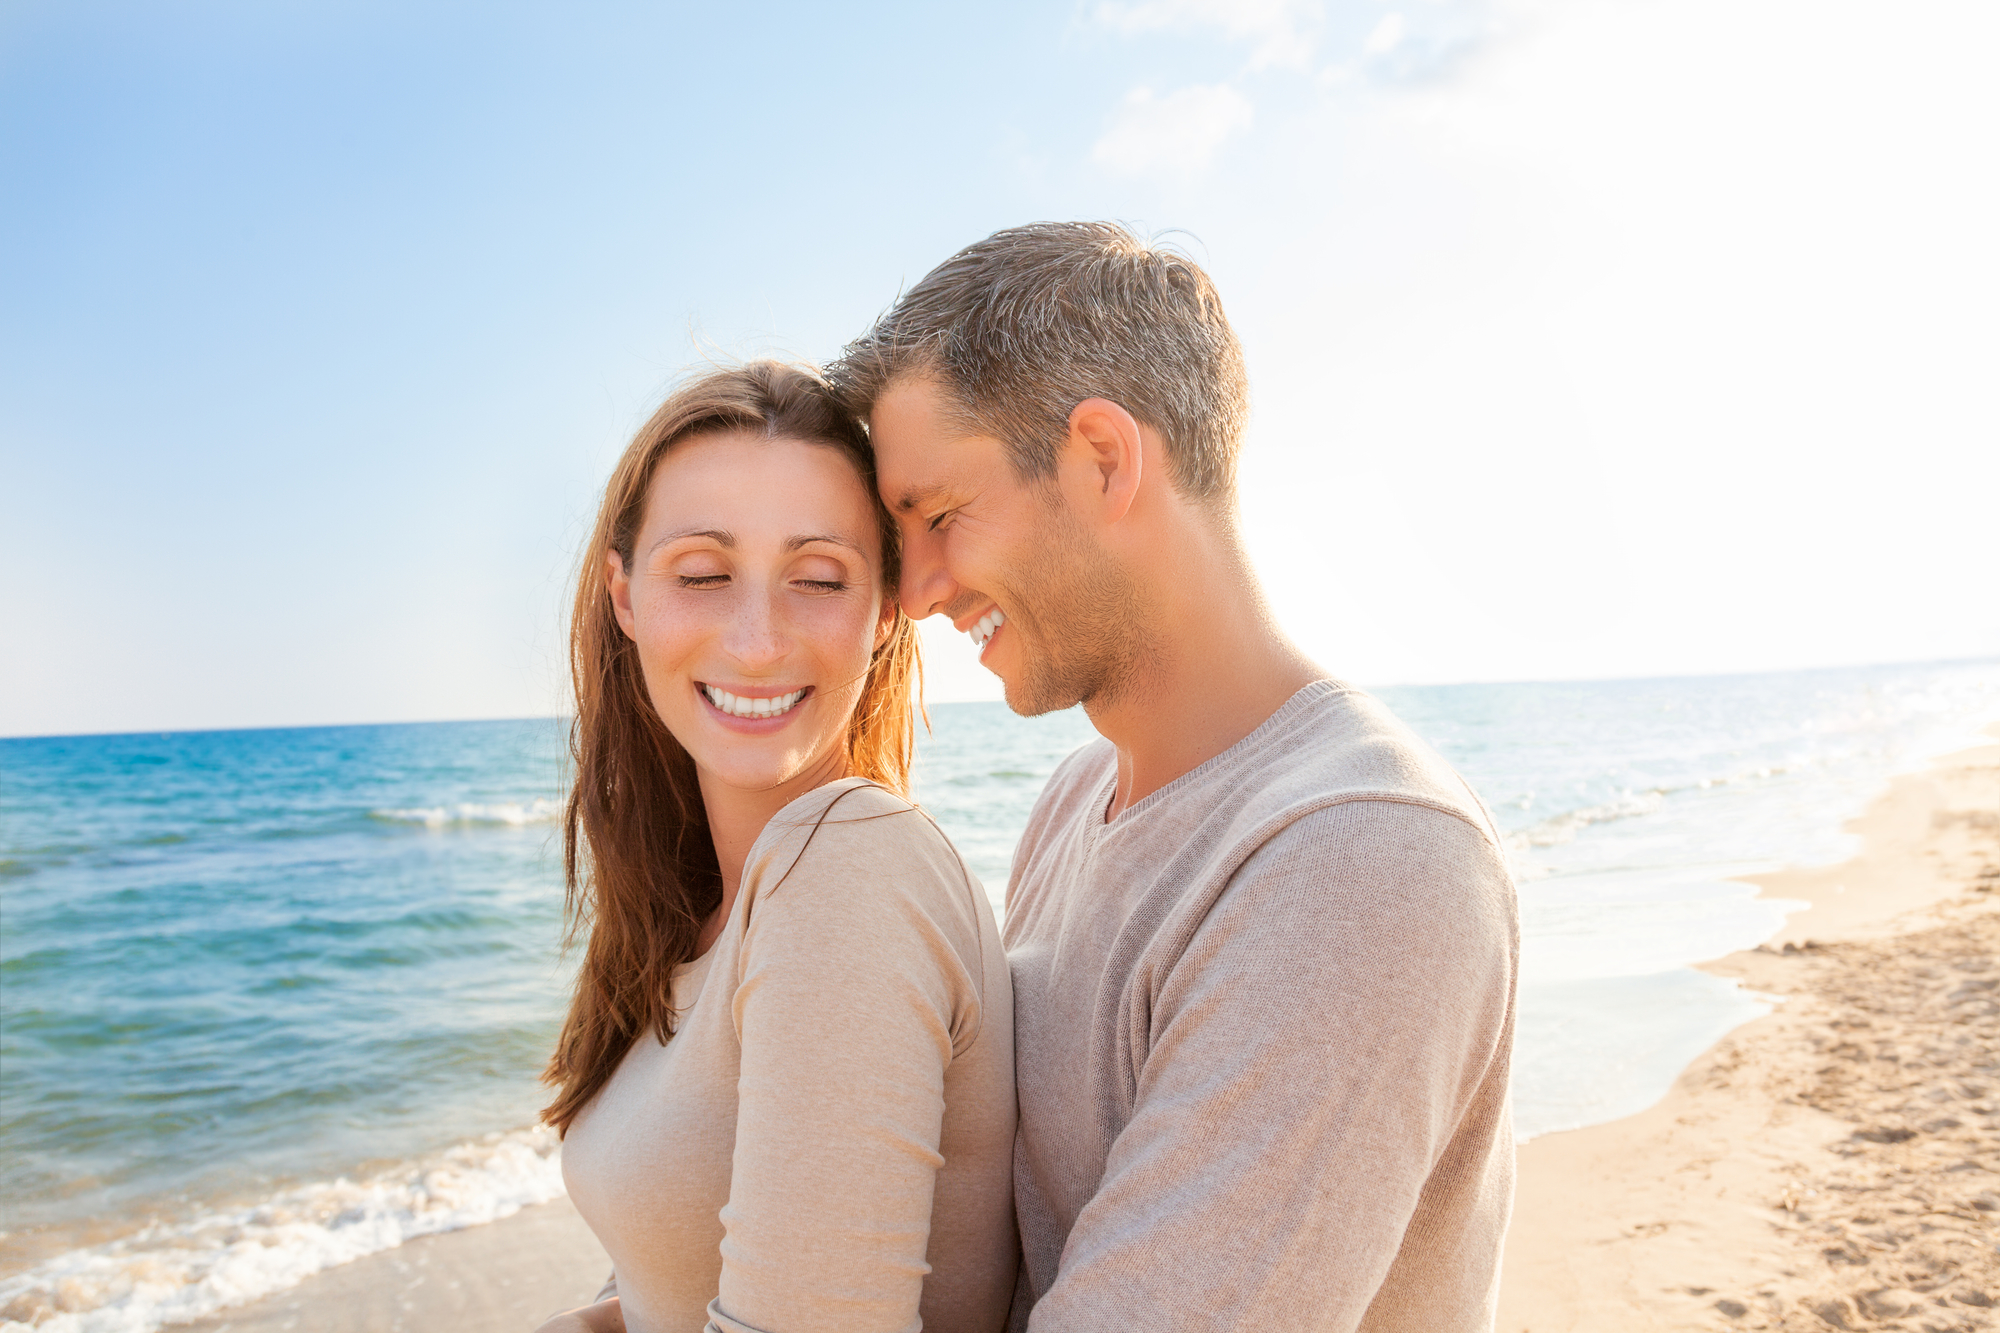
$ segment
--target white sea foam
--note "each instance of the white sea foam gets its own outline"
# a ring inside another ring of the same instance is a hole
[[[1785,776],[1801,766],[1796,764],[1763,766],[1724,776],[1710,777],[1679,785],[1665,785],[1621,793],[1609,801],[1566,811],[1511,834],[1508,841],[1515,852],[1572,843],[1580,831],[1592,825],[1645,816],[1658,812],[1670,796]],[[1532,795],[1514,803],[1517,808],[1529,808]]]
[[[559,801],[537,798],[526,803],[510,802],[483,803],[467,802],[436,806],[372,810],[371,817],[393,822],[419,823],[434,828],[455,825],[493,825],[522,826],[529,824],[554,822],[561,817],[562,805]]]
[[[1591,825],[1652,814],[1662,807],[1667,792],[1656,789],[1620,796],[1612,801],[1568,811],[1514,833],[1509,840],[1516,851],[1532,847],[1549,847],[1574,841],[1579,831]]]
[[[483,1139],[358,1182],[340,1179],[292,1190],[250,1208],[152,1227],[121,1240],[65,1253],[0,1283],[0,1333],[149,1333],[168,1324],[184,1323],[289,1287],[315,1273],[397,1246],[414,1237],[492,1222],[563,1194],[557,1135],[544,1126]]]

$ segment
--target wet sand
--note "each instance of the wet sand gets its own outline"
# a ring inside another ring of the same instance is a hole
[[[558,1199],[484,1226],[425,1237],[313,1276],[296,1287],[182,1327],[204,1333],[472,1333],[529,1333],[551,1314],[591,1299],[611,1268],[602,1248],[566,1199]]]
[[[1854,861],[1757,878],[1766,895],[1811,901],[1771,943],[1707,966],[1782,1001],[1774,1014],[1740,1028],[1693,1063],[1662,1103],[1634,1117],[1534,1141],[1522,1147],[1520,1188],[1502,1281],[1499,1333],[1724,1329],[1937,1331],[2000,1328],[2000,903],[2000,745],[1965,751],[1893,783],[1854,827],[1865,841]]]

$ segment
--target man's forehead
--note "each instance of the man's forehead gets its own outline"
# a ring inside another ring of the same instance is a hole
[[[869,418],[883,498],[893,512],[908,513],[957,499],[966,486],[987,469],[989,448],[998,444],[967,432],[947,408],[947,400],[934,383],[915,376],[894,381],[877,399]]]
[[[893,379],[876,397],[870,412],[871,429],[877,432],[885,430],[895,434],[935,435],[946,428],[949,414],[944,410],[948,400],[939,386],[928,376],[906,374]]]

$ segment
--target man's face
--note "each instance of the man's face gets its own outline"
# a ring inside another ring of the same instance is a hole
[[[923,377],[903,377],[882,393],[869,417],[880,491],[903,536],[901,604],[913,619],[943,613],[980,648],[980,662],[1002,679],[1010,708],[1028,716],[1115,696],[1131,675],[1140,653],[1139,612],[1132,584],[1070,510],[1054,480],[1021,480],[999,439],[962,433],[949,419],[943,395]]]

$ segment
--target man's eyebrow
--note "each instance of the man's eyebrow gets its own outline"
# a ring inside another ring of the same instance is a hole
[[[786,543],[786,550],[795,552],[812,543],[819,542],[834,544],[851,550],[865,557],[866,553],[859,545],[846,537],[835,535],[800,535],[789,538]]]
[[[706,537],[711,539],[724,548],[734,548],[737,543],[734,534],[726,530],[710,528],[689,528],[666,533],[653,543],[648,552],[655,550],[679,540],[695,537]]]
[[[898,498],[895,507],[898,512],[907,512],[939,499],[948,493],[944,487],[933,485],[912,487],[904,490]]]

